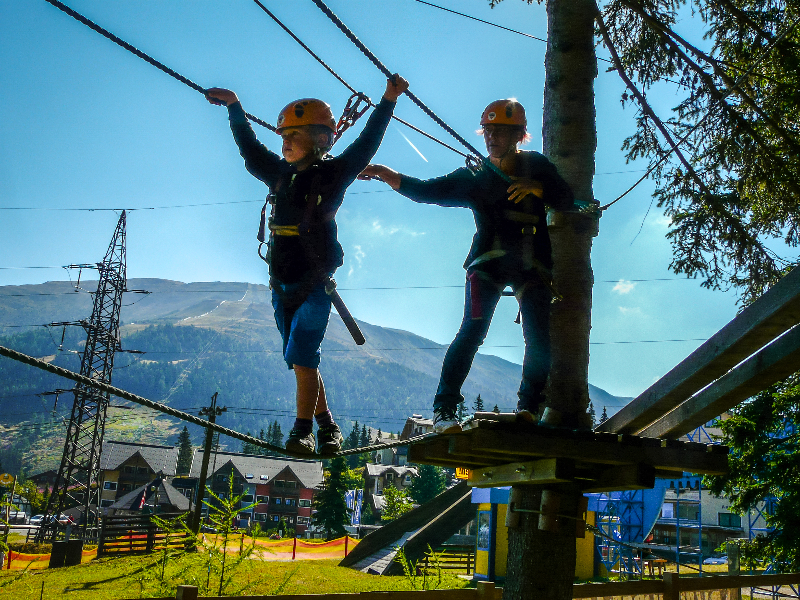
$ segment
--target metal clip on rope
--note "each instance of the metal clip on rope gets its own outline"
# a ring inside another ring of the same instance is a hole
[[[336,130],[333,142],[335,144],[346,130],[350,128],[360,118],[367,112],[372,104],[371,100],[365,94],[358,92],[354,92],[350,97],[347,102],[342,114],[336,126]]]

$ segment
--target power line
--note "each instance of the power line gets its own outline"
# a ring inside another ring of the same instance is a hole
[[[520,35],[542,42],[547,43],[546,39],[542,38],[510,28],[488,21],[463,13],[422,0],[414,0],[417,2],[448,12],[476,21]],[[611,61],[602,57],[597,57],[598,60],[611,63]]]
[[[448,12],[473,20],[523,36],[542,42],[547,42],[547,40],[533,35],[516,30],[491,22],[469,15],[422,0],[414,0],[417,2]]]
[[[369,287],[349,288],[337,287],[338,290],[343,291],[386,290],[427,289],[463,288],[465,284],[455,284],[453,285],[423,286]],[[622,278],[618,279],[596,281],[595,283],[635,283],[665,281],[693,281],[693,279],[684,277],[675,277],[671,278],[651,278],[629,279]],[[198,293],[240,293],[247,290],[244,288],[240,289],[228,290],[165,290],[150,292],[150,294]],[[0,298],[5,297],[25,297],[42,296],[73,295],[75,291],[68,292],[48,292],[24,294],[6,294],[0,293]],[[63,268],[61,267],[26,267],[29,268]]]
[[[53,207],[0,207],[0,210],[23,211],[63,211],[86,212],[120,212],[124,210],[129,212],[136,211],[147,211],[169,209],[228,205],[250,203],[260,203],[264,200],[242,200],[237,201],[202,203],[175,205],[145,207],[123,208],[75,208]]]

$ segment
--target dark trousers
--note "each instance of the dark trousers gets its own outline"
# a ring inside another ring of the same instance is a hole
[[[434,409],[440,408],[455,410],[458,403],[464,400],[461,388],[468,375],[477,351],[484,341],[503,288],[491,280],[477,278],[471,286],[468,278],[466,287],[464,316],[459,331],[445,354],[440,381],[434,401]],[[544,399],[543,394],[551,364],[549,328],[552,294],[539,278],[509,282],[519,301],[525,350],[522,368],[522,379],[518,394],[518,408],[535,411]],[[473,318],[473,295],[477,290],[482,318]]]

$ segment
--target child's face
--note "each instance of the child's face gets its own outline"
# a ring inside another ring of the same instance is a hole
[[[282,149],[282,154],[284,158],[288,163],[293,164],[301,163],[315,156],[316,142],[315,138],[306,127],[289,127],[281,130],[280,134],[283,140]]]

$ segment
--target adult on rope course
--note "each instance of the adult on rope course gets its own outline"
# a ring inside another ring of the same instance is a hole
[[[550,238],[547,229],[545,204],[556,210],[569,210],[574,204],[573,193],[551,162],[539,152],[519,150],[518,145],[529,140],[524,107],[513,98],[491,102],[482,113],[480,124],[489,157],[493,165],[512,179],[511,185],[491,169],[485,167],[474,173],[469,168],[461,168],[445,176],[423,181],[397,172],[383,165],[371,164],[360,174],[362,179],[377,178],[415,202],[472,209],[477,230],[466,262],[465,311],[459,331],[445,354],[439,385],[434,400],[434,430],[439,433],[452,433],[462,430],[457,415],[457,405],[464,400],[461,390],[478,349],[486,337],[494,311],[504,288],[510,284],[518,301],[525,345],[517,409],[518,419],[536,423],[545,400],[544,392],[551,363],[549,328],[551,301],[558,295],[553,288],[551,275],[552,263]],[[551,409],[540,423],[551,424],[560,417],[565,426],[580,422],[578,415],[561,415]]]
[[[206,96],[212,104],[227,106],[232,132],[248,171],[269,186],[272,212],[268,222],[269,238],[267,254],[276,324],[283,340],[283,356],[289,368],[294,370],[297,384],[297,418],[284,446],[288,451],[305,454],[315,453],[313,421],[318,422],[319,454],[330,455],[339,452],[343,438],[328,408],[323,380],[319,370],[321,345],[328,323],[332,299],[326,291],[326,284],[337,268],[343,264],[343,250],[337,239],[336,213],[342,202],[347,188],[367,165],[379,147],[399,96],[408,89],[408,81],[395,74],[387,83],[385,93],[358,138],[336,158],[328,156],[336,131],[336,124],[329,105],[319,99],[307,98],[291,102],[280,113],[277,123],[282,140],[282,158],[258,141],[235,93],[227,89],[213,88],[206,90]]]

